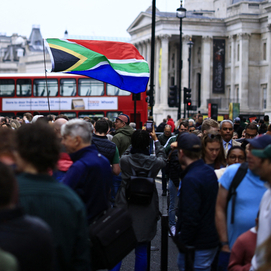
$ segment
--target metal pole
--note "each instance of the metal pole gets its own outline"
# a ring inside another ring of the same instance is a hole
[[[189,58],[188,59],[189,63],[189,67],[188,80],[188,87],[190,90],[190,86],[191,72],[191,47],[192,45],[190,41],[189,46]],[[189,116],[189,109],[188,111],[188,118]]]
[[[136,123],[136,94],[132,94],[134,95],[134,119],[135,125]],[[138,125],[136,125],[136,126],[137,126]]]
[[[151,42],[151,58],[150,77],[150,105],[151,109],[150,112],[150,116],[153,116],[153,112],[154,96],[154,61],[155,43],[155,27],[156,9],[156,0],[153,0],[152,3],[152,23]]]
[[[161,220],[161,255],[160,260],[161,258],[160,266],[160,270],[163,271],[167,271],[168,269],[168,231],[168,215],[166,214],[167,215],[162,215]]]
[[[182,18],[180,18],[180,44],[179,61],[179,99],[178,116],[178,121],[181,117],[181,103],[182,97],[181,92],[182,94],[181,88],[182,72]],[[185,116],[185,106],[184,108],[184,118]]]

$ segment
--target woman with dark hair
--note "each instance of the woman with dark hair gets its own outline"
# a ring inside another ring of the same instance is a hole
[[[148,243],[156,236],[157,223],[159,216],[158,196],[156,188],[154,189],[152,198],[150,204],[146,205],[131,204],[127,202],[126,195],[126,187],[130,180],[130,177],[134,175],[132,169],[136,174],[143,172],[148,176],[150,172],[150,177],[155,178],[161,168],[163,168],[166,164],[166,155],[163,148],[157,138],[154,128],[150,134],[144,130],[136,130],[131,137],[131,142],[132,146],[129,152],[123,154],[120,160],[120,165],[122,173],[122,181],[121,186],[117,194],[115,204],[118,207],[127,208],[132,218],[133,226],[138,243],[135,249],[136,258],[135,261],[135,271],[142,271],[147,270],[147,249]],[[149,148],[150,144],[150,136],[153,140],[155,145],[155,156],[150,156]],[[121,264],[120,262],[117,266],[111,269],[115,271],[120,270]]]
[[[203,159],[205,163],[209,165],[215,169],[219,169],[226,166],[226,163],[224,155],[224,151],[221,134],[214,132],[213,133],[209,133],[204,135],[202,139],[202,159]]]
[[[235,146],[231,147],[227,154],[227,158],[226,160],[227,166],[229,166],[236,163],[242,163],[246,161],[246,154],[245,149],[244,149],[240,146]],[[221,177],[226,169],[227,168],[216,169],[215,172],[216,174],[218,179]]]

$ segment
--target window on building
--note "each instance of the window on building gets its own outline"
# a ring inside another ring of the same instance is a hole
[[[34,96],[42,96],[46,97],[47,96],[46,81],[46,80],[42,79],[35,79],[33,84],[33,88]],[[57,96],[58,92],[58,83],[57,79],[47,79],[47,83],[48,90],[49,96]]]
[[[112,85],[108,84],[107,85],[107,95],[112,96],[128,96],[132,93],[124,90],[122,90]]]
[[[266,109],[267,107],[267,88],[265,85],[263,88],[263,109]]]
[[[16,95],[19,96],[31,96],[31,91],[32,87],[31,83],[31,79],[18,79],[16,83]]]
[[[239,87],[237,87],[236,90],[236,102],[239,103]]]
[[[12,79],[3,79],[1,80],[0,81],[0,96],[14,96],[15,86],[15,81]]]
[[[266,42],[264,42],[263,45],[263,60],[266,60]]]
[[[237,47],[237,61],[239,61],[240,57],[240,44],[238,44]]]
[[[75,96],[76,94],[76,80],[74,79],[61,79],[60,82],[60,95],[63,96]]]
[[[98,81],[94,79],[79,79],[78,90],[80,96],[103,96],[104,94],[104,83],[100,81]]]
[[[231,52],[232,46],[230,44],[229,49],[229,62],[231,62]]]

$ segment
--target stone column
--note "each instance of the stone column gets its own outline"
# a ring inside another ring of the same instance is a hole
[[[188,84],[189,66],[189,61],[188,63],[189,55],[189,46],[187,45],[188,41],[189,43],[190,37],[189,35],[185,35],[183,38],[182,56],[183,61],[182,78],[182,90],[184,87],[188,88]],[[182,93],[183,95],[183,90]]]
[[[162,63],[161,72],[161,85],[160,100],[163,107],[167,107],[168,93],[168,87],[169,89],[168,80],[168,64],[169,46],[169,35],[165,35],[161,36],[162,57],[161,65]]]
[[[155,72],[154,75],[155,93],[155,107],[158,107],[161,103],[161,94],[160,96],[161,91],[161,87],[159,83],[159,70],[160,54],[160,50],[161,46],[159,37],[156,37],[155,42],[155,59],[154,68]]]
[[[230,75],[231,73],[230,79],[231,81],[230,86],[231,86],[230,101],[228,102],[236,102],[234,98],[235,98],[235,62],[236,56],[235,58],[236,46],[236,37],[232,36],[230,36],[229,39],[229,41],[231,45],[231,68]]]
[[[241,33],[243,34],[239,34],[240,38],[240,49],[239,70],[239,95],[238,99],[240,102],[240,110],[241,112],[246,111],[248,112],[249,108],[248,102],[249,102],[248,98],[249,92],[248,80],[249,72],[249,34],[247,33]]]
[[[266,110],[269,115],[270,118],[271,116],[271,24],[269,24],[268,27],[269,30],[267,40],[267,57],[269,65],[268,70],[268,76],[267,93],[267,105]]]
[[[202,39],[202,44],[201,65],[201,70],[202,68],[201,75],[202,73],[201,80],[201,108],[206,111],[207,109],[207,99],[209,99],[211,95],[212,91],[211,76],[211,62],[212,56],[211,58],[212,48],[212,38],[208,36],[203,36]]]
[[[147,55],[147,46],[146,41],[143,41],[142,46],[143,47],[142,50],[142,55],[146,61]]]

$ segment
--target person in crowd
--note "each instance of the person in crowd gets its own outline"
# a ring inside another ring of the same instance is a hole
[[[271,135],[271,124],[269,124],[267,130],[266,134],[269,135]]]
[[[223,143],[225,159],[227,156],[228,150],[233,146],[239,146],[242,144],[232,139],[234,130],[234,126],[231,120],[222,120],[224,121],[220,122],[220,132],[222,137]]]
[[[249,271],[251,267],[251,261],[253,256],[255,252],[257,235],[258,227],[258,216],[257,214],[256,222],[256,226],[250,229],[238,237],[232,248],[230,258],[229,260],[228,271]]]
[[[226,162],[224,154],[224,151],[222,143],[222,139],[220,134],[216,132],[212,132],[212,133],[205,134],[202,139],[202,158],[206,164],[210,166],[214,169],[219,169],[226,166]]]
[[[56,115],[55,121],[60,118],[65,119],[68,121],[69,119],[66,115],[62,114],[61,114],[57,116]]]
[[[265,115],[264,118],[264,122],[266,125],[268,127],[270,123],[269,122],[269,115]]]
[[[245,134],[244,138],[237,139],[236,141],[240,143],[241,143],[241,147],[245,149],[247,144],[248,144],[248,141],[245,139],[251,139],[255,138],[258,134],[258,129],[257,124],[253,123],[249,123],[245,128],[243,131],[244,131],[244,136]]]
[[[119,151],[120,157],[122,156],[122,155],[130,145],[131,143],[131,137],[134,131],[134,129],[133,128],[129,126],[130,120],[129,116],[125,114],[120,114],[116,119],[115,123],[115,127],[116,133],[113,138],[111,142],[115,143]]]
[[[129,116],[125,114],[121,114],[116,118],[115,125],[115,129],[116,131],[114,136],[113,137],[112,142],[116,144],[117,148],[118,147],[120,158],[130,145],[131,143],[131,139],[133,132],[134,134],[134,130],[133,128],[129,126],[130,120]],[[113,175],[113,188],[111,191],[111,200],[114,201],[116,195],[121,183],[121,173],[117,176]]]
[[[246,150],[239,146],[233,146],[228,152],[226,162],[227,166],[238,163],[242,163],[246,161]],[[217,176],[218,180],[219,180],[221,176],[222,176],[226,169],[226,167],[223,168],[214,170]]]
[[[179,244],[185,246],[192,246],[195,248],[194,267],[195,270],[210,270],[212,262],[215,257],[218,248],[219,242],[214,220],[215,206],[218,188],[216,176],[213,169],[205,164],[201,157],[201,141],[196,135],[188,133],[182,133],[178,139],[178,155],[180,164],[183,170],[180,192],[179,191],[178,218],[176,230],[176,234],[178,237]],[[178,266],[180,271],[185,270],[185,253],[179,253],[178,258]]]
[[[213,132],[218,132],[219,130],[219,126],[218,122],[210,118],[204,120],[201,126],[201,130],[204,136],[204,134],[207,134]]]
[[[119,160],[119,152],[117,148],[115,143],[111,142],[106,136],[110,129],[108,121],[104,119],[103,119],[96,121],[94,128],[94,133],[92,138],[92,142],[101,154],[107,158],[110,163],[112,167],[112,171],[114,175],[119,175],[120,171]]]
[[[164,133],[158,136],[158,140],[163,147],[171,136],[171,127],[170,125],[166,125],[164,129]],[[166,196],[167,188],[167,178],[165,172],[165,168],[162,168],[162,196]]]
[[[195,125],[197,129],[201,129],[201,126],[203,122],[203,115],[202,114],[198,114],[196,124]]]
[[[175,219],[177,207],[178,207],[178,197],[177,195],[179,187],[181,174],[182,171],[181,166],[179,162],[178,156],[178,152],[177,147],[176,147],[171,150],[171,151],[168,156],[168,172],[169,180],[168,184],[169,196],[169,202],[168,213],[170,230],[174,236],[176,232],[176,219]],[[182,133],[179,133],[176,139],[177,143],[179,137]],[[170,233],[169,236],[171,236]]]
[[[10,121],[10,125],[13,130],[14,128],[14,130],[19,128],[21,125],[21,124],[18,120],[14,119]]]
[[[112,171],[108,159],[99,153],[96,147],[91,142],[93,129],[92,124],[79,119],[74,119],[69,121],[61,127],[62,140],[62,144],[66,147],[66,151],[70,154],[71,159],[73,163],[62,180],[62,182],[72,188],[80,197],[86,206],[88,222],[90,224],[97,215],[109,208],[109,194],[112,183]]]
[[[260,123],[259,130],[258,129],[259,134],[265,134],[267,131],[267,127],[265,123],[264,122],[263,124],[263,120],[259,120],[262,121],[262,123]]]
[[[238,133],[237,132],[233,132],[233,138],[234,140],[238,139]]]
[[[175,125],[173,119],[172,120],[171,115],[168,115],[167,118],[167,123],[166,124],[171,126],[171,132],[173,133],[175,130]]]
[[[5,251],[0,248],[0,270],[5,271],[19,271],[18,263],[17,259],[13,255],[8,252]]]
[[[138,243],[135,249],[136,258],[134,271],[147,271],[147,249],[148,243],[156,236],[157,223],[159,216],[158,195],[155,187],[150,205],[143,205],[129,204],[126,199],[126,187],[129,180],[133,173],[131,167],[137,173],[142,171],[146,171],[146,174],[151,173],[150,177],[155,178],[161,168],[163,168],[166,164],[166,156],[162,146],[156,136],[154,128],[150,134],[144,130],[137,130],[133,133],[131,141],[132,147],[130,151],[122,156],[120,160],[120,164],[122,172],[122,183],[117,195],[115,205],[118,207],[128,208],[128,210],[131,215],[133,223],[133,226]],[[150,135],[153,140],[155,145],[155,156],[150,156],[148,148],[150,144]],[[120,270],[121,263],[111,270]]]
[[[129,126],[131,126],[135,131],[136,129],[136,123],[134,122],[130,122]]]
[[[33,119],[33,115],[31,113],[27,112],[23,114],[23,119],[24,123],[31,123],[32,119]]]
[[[228,201],[229,188],[241,164],[234,164],[228,167],[222,176],[219,180],[220,185],[216,205],[216,225],[219,235],[221,243],[221,270],[226,270],[227,267],[231,249],[236,240],[240,235],[254,226],[254,221],[258,211],[261,199],[266,189],[263,182],[259,178],[261,159],[253,155],[251,151],[254,149],[263,149],[271,143],[271,136],[265,135],[252,139],[248,139],[249,145],[247,149],[247,153],[248,169],[245,176],[236,189],[236,197],[234,197],[234,208],[232,208],[232,201],[233,197]],[[232,215],[234,219],[232,220]]]
[[[196,130],[195,126],[189,126],[189,130],[188,128],[189,133],[191,133],[195,131]]]
[[[54,247],[56,251],[56,271],[79,270],[90,270],[89,247],[85,207],[81,200],[72,189],[58,182],[47,173],[54,169],[59,158],[60,148],[59,141],[52,127],[45,123],[41,122],[36,123],[22,126],[16,130],[16,152],[15,154],[18,170],[22,172],[17,177],[19,188],[19,198],[20,204],[24,209],[27,214],[36,216],[42,219],[51,227],[53,235]],[[40,269],[31,269],[35,271]]]
[[[156,130],[156,132],[163,132],[166,125],[167,125],[167,121],[168,120],[164,119],[163,120],[158,126]]]
[[[54,255],[52,234],[50,228],[45,222],[38,218],[24,214],[23,210],[19,207],[17,207],[18,191],[17,183],[14,175],[12,169],[0,162],[0,176],[1,174],[0,183],[0,247],[15,256],[18,261],[19,267],[21,271],[36,270],[50,271],[53,270],[53,253]]]
[[[14,131],[11,129],[6,129],[0,128],[0,162],[1,162],[11,167],[15,170],[16,168],[15,158],[14,154],[15,138],[15,131]]]
[[[271,213],[270,208],[271,190],[270,186],[271,182],[271,142],[264,150],[254,149],[252,150],[252,154],[260,160],[259,165],[259,169],[260,167],[259,173],[261,180],[266,181],[268,189],[263,196],[261,200],[259,214],[259,223],[257,239],[256,248],[257,246],[256,252],[252,260],[252,271],[260,270],[259,266],[264,265],[265,267],[270,259],[264,258],[264,255],[270,254],[270,242],[265,244],[267,245],[263,247],[264,243],[268,240],[269,236],[271,236]],[[267,270],[271,269],[269,264],[268,269],[261,269],[263,270]],[[271,136],[265,135],[261,137],[269,137]]]
[[[61,150],[59,159],[57,165],[56,169],[53,172],[53,176],[57,181],[61,181],[68,170],[72,164],[73,163],[65,148],[63,144],[61,144],[62,139],[61,132],[61,127],[68,121],[64,118],[57,118],[53,124],[53,127],[57,137],[61,145]]]
[[[242,132],[244,129],[241,125],[241,119],[238,117],[237,116],[234,120],[234,132],[238,133],[237,134],[237,138],[240,138],[242,134]]]
[[[170,137],[167,142],[164,146],[164,147],[166,154],[170,154],[169,153],[173,148],[177,147],[177,143],[176,138],[177,140],[177,135],[173,135],[175,136]],[[180,133],[188,131],[188,122],[186,121],[182,121],[182,123],[181,121],[178,129],[178,133]]]
[[[191,119],[188,120],[188,124],[189,128],[191,127],[195,127],[195,123],[194,119],[189,118]]]

